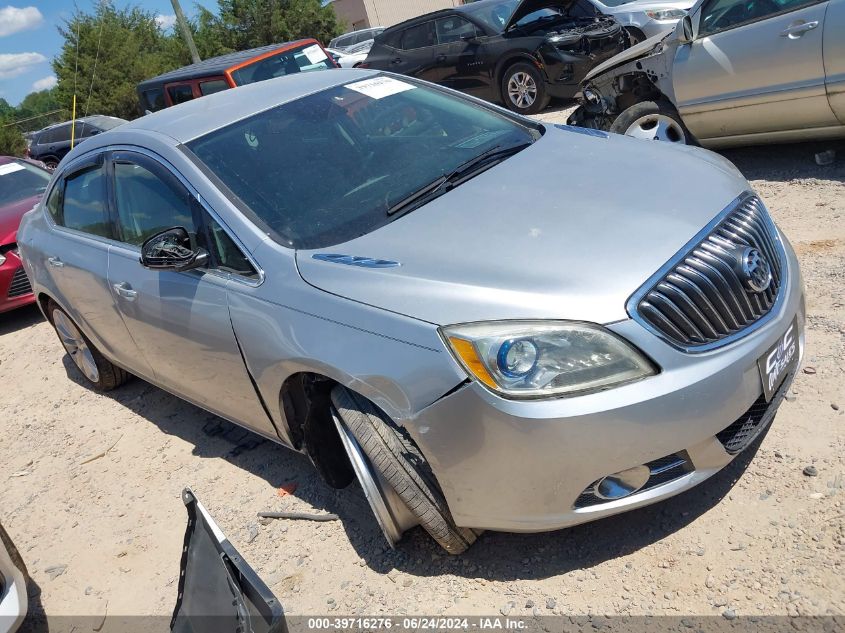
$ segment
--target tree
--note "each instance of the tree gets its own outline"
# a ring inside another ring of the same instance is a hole
[[[201,56],[205,57],[282,42],[312,37],[325,44],[344,31],[344,25],[337,17],[331,4],[323,6],[320,0],[218,0],[218,16],[200,6],[195,38]]]
[[[56,122],[67,120],[70,116],[70,112],[64,108],[57,98],[54,89],[29,93],[14,111],[14,117],[19,123],[19,128],[24,132],[34,131]]]
[[[58,81],[55,91],[55,98],[61,106],[70,110],[74,93],[77,98],[77,117],[97,113],[130,119],[140,114],[135,88],[139,82],[186,63],[187,57],[184,45],[172,36],[165,35],[156,22],[154,13],[135,7],[116,9],[109,1],[102,1],[93,14],[78,11],[58,29],[64,40],[61,52],[52,62]]]
[[[25,140],[19,128],[13,124],[14,119],[4,117],[0,117],[0,155],[18,156],[22,156],[26,148]]]

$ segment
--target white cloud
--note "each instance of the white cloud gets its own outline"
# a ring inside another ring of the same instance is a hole
[[[33,6],[18,8],[11,6],[7,6],[4,8],[0,8],[0,37],[23,31],[30,30],[39,27],[43,21],[43,16],[39,10]]]
[[[32,89],[35,91],[39,91],[48,90],[54,87],[57,83],[57,79],[55,75],[51,75],[35,81],[32,85]]]
[[[176,23],[176,16],[172,14],[167,15],[163,14],[156,15],[155,21],[161,29],[166,30],[172,28]]]
[[[47,61],[46,57],[40,53],[29,52],[25,53],[0,54],[0,79],[6,79],[18,76],[26,72],[33,66]]]

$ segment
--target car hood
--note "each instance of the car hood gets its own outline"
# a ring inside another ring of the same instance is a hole
[[[15,236],[23,216],[27,212],[37,205],[41,196],[40,194],[31,197],[16,201],[0,207],[0,245],[4,245],[15,241]]]
[[[591,69],[586,75],[582,83],[582,85],[588,82],[595,77],[613,68],[621,65],[639,57],[643,57],[651,53],[658,45],[662,45],[664,40],[674,37],[674,31],[658,34],[639,43],[625,50]]]
[[[517,7],[504,27],[502,32],[506,31],[523,18],[531,13],[550,6],[562,7],[568,12],[576,2],[576,0],[523,0]]]
[[[606,323],[626,318],[625,300],[749,185],[728,161],[706,150],[655,143],[566,126],[553,126],[532,146],[422,207],[360,238],[324,249],[297,251],[297,263],[303,280],[328,292],[440,325],[483,320],[530,318],[559,318]],[[351,256],[345,260],[325,261],[325,255]],[[385,262],[352,259],[369,258]]]

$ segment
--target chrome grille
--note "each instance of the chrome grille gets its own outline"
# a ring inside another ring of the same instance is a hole
[[[32,291],[30,283],[23,268],[18,268],[14,274],[7,294],[9,298],[19,297],[31,293]]]
[[[761,201],[754,195],[746,195],[737,200],[694,245],[655,280],[651,280],[633,297],[634,311],[652,329],[674,344],[690,350],[712,348],[731,340],[769,313],[776,302],[783,279],[782,250],[773,225]],[[741,267],[741,253],[748,248],[756,249],[768,262],[771,273],[771,283],[763,292],[756,292],[746,287]]]

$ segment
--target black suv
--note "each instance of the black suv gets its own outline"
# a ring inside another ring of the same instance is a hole
[[[578,91],[580,82],[591,68],[625,49],[629,45],[627,33],[614,18],[600,14],[589,0],[480,0],[472,3],[424,15],[391,27],[376,37],[370,53],[360,67],[392,71],[421,78],[489,100],[502,102],[511,110],[524,114],[537,113],[547,105],[551,97],[570,98]]]
[[[29,148],[29,157],[43,162],[50,170],[54,169],[71,148],[71,126],[75,124],[74,142],[77,144],[87,138],[126,123],[126,119],[102,115],[94,115],[77,119],[73,122],[65,122],[52,125],[34,133]]]

